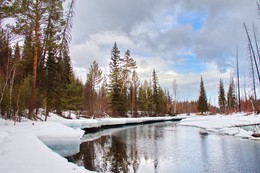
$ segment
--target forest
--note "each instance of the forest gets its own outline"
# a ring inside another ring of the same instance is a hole
[[[257,111],[257,100],[256,95],[240,99],[240,88],[235,83],[232,77],[226,94],[221,78],[220,81],[218,95],[218,107],[212,105],[207,98],[202,76],[200,83],[200,91],[198,91],[198,100],[190,101],[178,101],[176,96],[178,88],[175,79],[172,80],[172,88],[168,89],[160,87],[158,76],[155,68],[151,73],[151,78],[141,82],[136,71],[138,67],[135,60],[131,56],[130,50],[126,50],[123,57],[116,42],[111,44],[111,54],[106,57],[110,58],[109,69],[109,74],[104,74],[100,68],[98,62],[94,61],[89,67],[85,84],[74,75],[71,61],[69,45],[72,37],[71,32],[75,7],[75,0],[70,0],[64,8],[64,0],[58,0],[54,1],[50,0],[38,0],[30,1],[26,0],[4,1],[0,1],[0,47],[0,114],[6,118],[17,118],[23,116],[33,120],[38,120],[37,113],[40,108],[44,108],[47,120],[49,112],[55,112],[60,115],[65,111],[76,111],[80,116],[91,117],[102,117],[106,116],[117,117],[127,117],[170,115],[175,115],[179,113],[184,113],[199,112],[204,113],[208,112],[213,113],[229,113],[237,111]],[[253,55],[257,47],[253,49],[252,42],[249,38],[251,59],[252,74],[258,69],[256,59],[257,55]],[[258,79],[260,74],[257,70]]]

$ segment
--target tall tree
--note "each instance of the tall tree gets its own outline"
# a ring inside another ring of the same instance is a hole
[[[159,87],[158,83],[158,79],[157,74],[155,70],[156,69],[153,69],[152,76],[152,87],[153,91],[152,89],[153,94],[152,92],[153,98],[153,105],[155,114],[158,114],[159,112],[159,92],[158,94],[159,90],[158,87]]]
[[[200,92],[198,100],[198,104],[197,109],[199,113],[200,111],[202,115],[203,113],[208,111],[208,106],[206,92],[205,90],[202,76],[201,75],[200,88]]]
[[[121,67],[121,77],[122,83],[121,87],[120,94],[121,95],[126,83],[128,82],[130,77],[131,77],[131,73],[133,73],[133,69],[134,71],[137,67],[136,68],[136,63],[130,55],[130,51],[128,49],[125,53],[125,55],[123,59],[120,59]]]
[[[71,114],[71,111],[81,110],[82,106],[82,87],[82,83],[72,75],[70,78],[70,84],[65,87],[67,88],[63,91],[65,92],[64,97],[62,97],[62,102],[66,110],[69,110],[69,118]]]
[[[89,112],[90,116],[93,116],[94,114],[94,110],[98,109],[97,108],[96,102],[97,100],[97,93],[95,87],[101,83],[102,79],[102,72],[100,68],[99,67],[98,63],[95,60],[90,67],[87,75],[86,86],[86,92],[84,93],[88,94],[84,97],[88,100],[87,101],[86,105]]]
[[[226,106],[226,100],[225,91],[222,79],[220,79],[219,87],[218,96],[218,104],[221,111],[221,112],[225,112]]]
[[[122,97],[120,95],[121,87],[122,79],[121,81],[120,70],[120,52],[118,48],[116,43],[114,43],[114,45],[111,51],[111,61],[109,64],[110,69],[109,74],[109,80],[110,82],[108,86],[109,90],[110,103],[110,107],[112,111],[113,115],[118,116],[124,116],[126,113],[126,108],[123,107]]]
[[[249,48],[251,52],[251,55],[253,56],[251,56],[254,61],[254,63],[252,64],[254,64],[256,69],[259,82],[260,84],[260,74],[257,61],[256,62],[256,57],[254,48],[253,47],[252,42],[249,35],[248,30],[245,23],[244,22],[244,26],[248,40]]]
[[[230,82],[227,94],[227,104],[228,108],[230,111],[234,111],[234,110],[236,107],[236,97],[235,86],[233,78],[232,78]]]
[[[105,113],[108,109],[108,103],[107,88],[108,85],[107,84],[106,76],[104,75],[101,87],[99,93],[99,110],[98,108],[100,115],[101,116],[105,114]]]
[[[131,110],[132,116],[136,116],[138,115],[137,108],[137,93],[139,85],[139,79],[136,71],[134,70],[132,74],[131,80],[131,82],[132,80],[130,89],[131,97],[130,96],[131,104]]]
[[[13,71],[14,66],[13,66],[11,53],[12,51],[10,45],[10,40],[8,32],[6,32],[2,29],[0,28],[1,29],[0,34],[0,109],[3,116],[5,115],[6,111],[8,111],[8,95],[9,84],[12,77]]]
[[[239,68],[238,53],[238,45],[236,48],[236,55],[237,67],[236,65],[237,73],[237,86],[238,100],[238,111],[241,112],[241,105],[240,90],[240,81],[239,72]],[[258,50],[258,54],[259,56],[259,52]],[[259,57],[260,59],[260,56]]]
[[[148,84],[146,80],[145,80],[141,86],[139,87],[138,94],[138,108],[142,113],[143,117],[145,115],[147,115],[148,108],[148,104],[149,100],[147,94]]]

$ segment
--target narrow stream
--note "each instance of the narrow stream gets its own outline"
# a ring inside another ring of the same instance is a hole
[[[223,136],[215,134],[203,135],[199,133],[200,129],[192,127],[177,126],[177,122],[165,122],[146,125],[131,126],[109,130],[86,136],[84,141],[80,147],[80,153],[74,156],[77,164],[84,167],[89,170],[100,172],[111,172],[115,173],[119,172],[132,173],[151,173],[155,172],[162,173],[191,173],[195,172],[202,173],[202,172],[217,173],[235,173],[260,172],[260,142],[237,138],[230,136]]]

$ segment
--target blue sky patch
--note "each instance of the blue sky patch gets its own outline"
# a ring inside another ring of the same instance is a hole
[[[178,23],[181,25],[191,25],[195,31],[202,29],[205,21],[207,17],[207,13],[203,12],[185,12],[187,13],[183,13],[178,16]]]
[[[206,68],[206,65],[200,60],[193,55],[183,55],[180,57],[180,61],[172,66],[173,69],[178,73],[186,74],[191,73],[199,73],[203,72]]]

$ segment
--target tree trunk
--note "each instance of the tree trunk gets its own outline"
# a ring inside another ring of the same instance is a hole
[[[35,101],[36,84],[37,78],[37,62],[38,58],[39,40],[39,27],[40,29],[39,22],[39,11],[38,13],[39,4],[38,0],[36,0],[36,15],[35,24],[35,28],[34,51],[33,73],[32,86],[30,102],[29,113],[29,119],[33,119],[34,117],[33,113]]]

